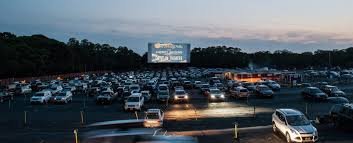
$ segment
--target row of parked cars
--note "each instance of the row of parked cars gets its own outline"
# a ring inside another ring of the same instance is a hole
[[[304,98],[310,100],[321,100],[319,101],[328,100],[340,100],[345,101],[348,103],[351,97],[341,90],[336,86],[330,85],[326,82],[320,82],[315,84],[317,85],[315,86],[310,85],[312,84],[304,84],[308,87],[305,87],[301,93],[303,97]]]

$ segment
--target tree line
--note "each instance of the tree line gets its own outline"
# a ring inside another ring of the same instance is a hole
[[[126,70],[148,68],[153,67],[157,64],[147,64],[147,53],[141,56],[132,50],[122,46],[114,47],[108,44],[102,44],[90,42],[86,39],[80,40],[74,38],[70,38],[67,43],[61,42],[47,37],[43,35],[21,36],[17,36],[11,33],[4,32],[0,34],[0,78],[36,76],[51,74],[57,74],[77,72],[105,70]],[[187,64],[183,64],[183,66],[208,67],[222,67],[233,68],[237,67],[242,68],[252,65],[261,67],[266,66],[276,68],[305,68],[310,66],[319,67],[339,66],[344,67],[353,67],[353,47],[340,50],[318,50],[314,52],[293,53],[287,50],[279,50],[274,52],[264,51],[260,51],[253,53],[247,53],[236,47],[218,46],[213,46],[205,48],[198,47],[191,50],[191,63]],[[173,66],[173,64],[159,64],[159,67]]]

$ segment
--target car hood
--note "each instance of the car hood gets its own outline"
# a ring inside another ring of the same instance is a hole
[[[221,94],[211,94],[209,95],[219,97],[223,95]]]
[[[138,102],[126,102],[125,105],[138,105],[140,103]]]
[[[304,126],[292,126],[292,128],[300,133],[312,133],[316,131],[315,127],[314,127],[311,125],[306,125]]]

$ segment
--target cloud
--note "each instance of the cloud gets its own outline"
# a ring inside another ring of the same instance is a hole
[[[245,52],[253,52],[263,50],[267,50],[271,51],[283,49],[291,50],[295,52],[312,51],[319,49],[339,49],[346,48],[353,45],[353,36],[336,33],[327,33],[315,31],[299,30],[258,29],[231,27],[223,27],[212,25],[205,26],[197,25],[178,25],[164,24],[152,19],[146,20],[116,19],[63,19],[55,22],[48,21],[41,24],[32,23],[30,24],[0,24],[0,31],[18,32],[22,34],[36,34],[41,33],[60,40],[66,41],[69,37],[76,37],[81,39],[85,38],[94,42],[107,43],[116,46],[127,46],[141,54],[147,51],[147,42],[185,42],[190,43],[195,47],[205,47],[213,45],[224,45],[242,48]]]

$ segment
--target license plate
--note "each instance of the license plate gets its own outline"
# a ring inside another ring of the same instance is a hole
[[[312,139],[308,137],[303,140],[309,141]]]

